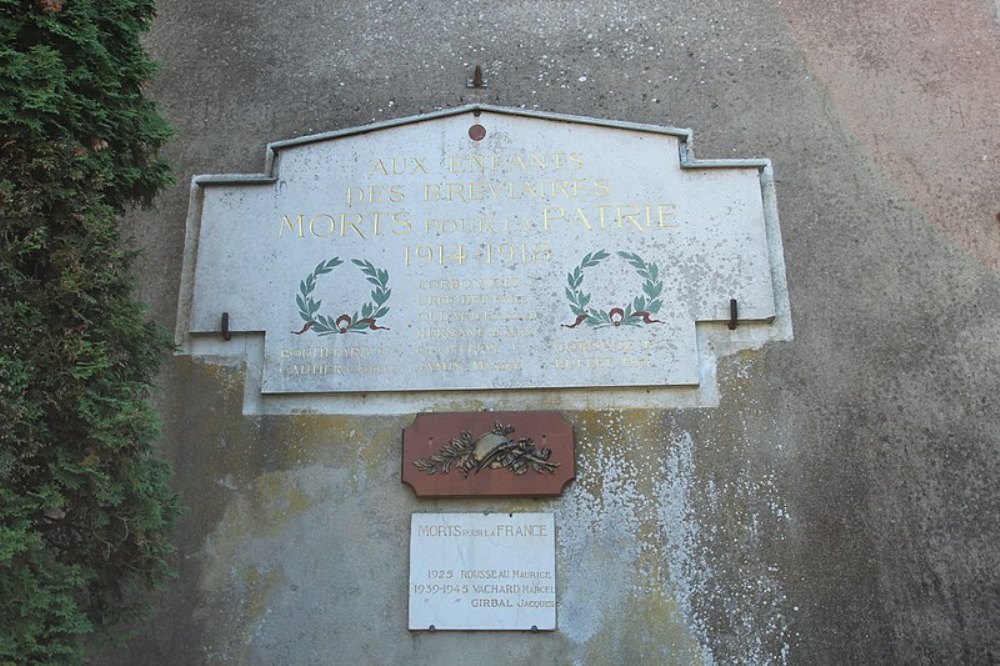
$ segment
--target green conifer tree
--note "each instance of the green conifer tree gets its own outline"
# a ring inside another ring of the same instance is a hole
[[[0,664],[75,663],[81,659],[81,636],[137,617],[144,592],[168,578],[169,529],[179,510],[176,496],[168,487],[168,466],[152,455],[151,445],[158,436],[158,421],[147,401],[151,382],[169,342],[164,332],[146,321],[142,306],[134,300],[130,251],[119,234],[118,219],[129,205],[148,203],[169,180],[169,168],[156,154],[170,133],[165,122],[141,90],[156,69],[138,42],[155,13],[149,0],[0,0]]]

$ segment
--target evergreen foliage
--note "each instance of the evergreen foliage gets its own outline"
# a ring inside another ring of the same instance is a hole
[[[170,132],[154,105],[142,97],[142,87],[156,69],[138,42],[155,12],[150,0],[0,0],[0,664],[73,663],[81,660],[80,636],[136,617],[142,606],[142,593],[168,578],[169,529],[178,512],[177,498],[168,487],[168,467],[152,455],[151,444],[158,435],[158,421],[147,402],[151,380],[170,342],[162,330],[146,322],[143,307],[133,299],[132,255],[121,238],[116,220],[130,204],[147,203],[169,180],[169,167],[155,156]]]

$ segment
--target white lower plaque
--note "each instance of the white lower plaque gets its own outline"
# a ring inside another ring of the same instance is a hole
[[[554,518],[552,514],[540,513],[489,514],[471,513],[413,513],[411,525],[409,598],[409,629],[417,630],[554,630],[556,626],[556,594]]]

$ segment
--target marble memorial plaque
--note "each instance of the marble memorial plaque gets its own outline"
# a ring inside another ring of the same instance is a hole
[[[553,514],[541,513],[416,513],[411,520],[409,602],[409,629],[417,630],[555,630],[556,624],[555,530]]]
[[[263,336],[263,360],[257,373],[262,394],[362,394],[388,392],[605,387],[695,386],[701,379],[695,323],[728,321],[731,299],[737,299],[741,323],[768,323],[775,317],[776,298],[772,275],[777,227],[772,206],[765,205],[765,161],[699,163],[688,157],[685,131],[478,106],[270,145],[267,174],[259,176],[200,176],[194,180],[178,335],[190,351],[201,338],[218,338],[224,312],[228,336]]]

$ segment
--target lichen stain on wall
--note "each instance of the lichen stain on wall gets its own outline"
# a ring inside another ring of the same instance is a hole
[[[266,417],[274,426],[273,440],[281,469],[289,469],[316,464],[338,467],[350,470],[350,483],[356,492],[364,493],[369,481],[385,475],[387,465],[399,464],[402,419],[378,419],[370,417],[352,417],[337,415],[300,415],[293,417]]]
[[[289,484],[286,474],[272,473],[259,477],[237,493],[228,504],[215,532],[206,539],[201,556],[203,563],[201,589],[208,606],[196,610],[217,636],[227,634],[228,638],[215,646],[208,656],[210,661],[222,663],[245,658],[245,651],[262,629],[269,611],[268,600],[275,585],[285,581],[281,560],[255,557],[260,548],[260,542],[279,540],[289,522],[309,509],[313,502],[297,484]]]
[[[349,642],[372,630],[372,616],[386,615],[385,607],[396,606],[401,620],[405,622],[404,584],[394,585],[395,577],[385,572],[405,572],[408,517],[386,506],[393,502],[376,488],[363,496],[354,493],[350,470],[314,465],[308,467],[264,474],[238,491],[229,502],[214,532],[207,538],[201,554],[202,564],[200,591],[204,602],[197,610],[212,635],[209,663],[276,663],[285,658],[284,652],[306,631],[312,635],[317,654],[332,648],[336,639]]]

